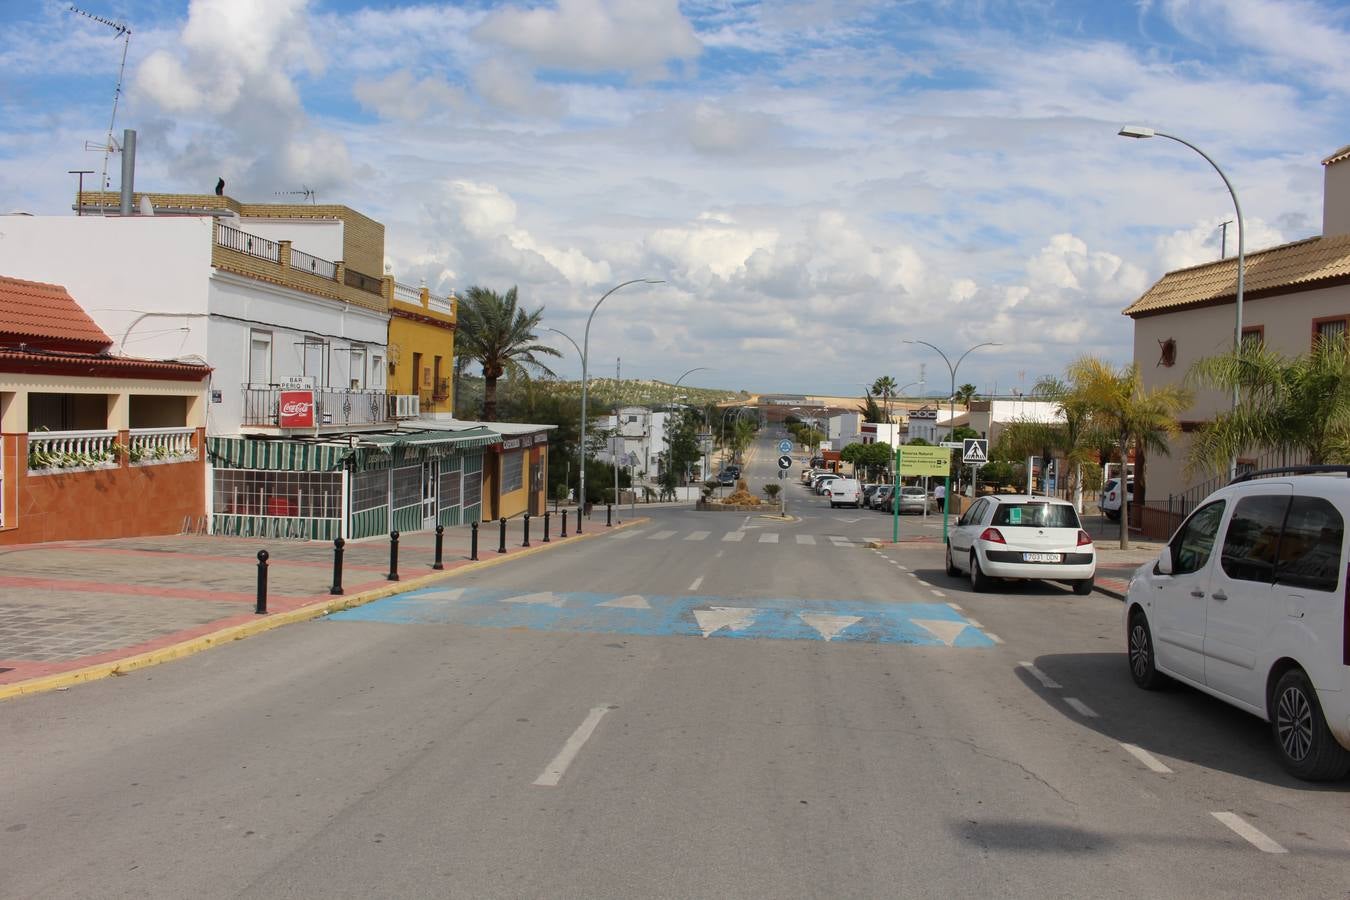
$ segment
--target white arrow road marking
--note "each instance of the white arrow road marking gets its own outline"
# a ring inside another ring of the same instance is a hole
[[[563,598],[552,592],[546,591],[504,598],[500,602],[509,603],[516,603],[562,607],[565,602]]]
[[[916,619],[911,621],[933,634],[947,646],[953,646],[956,639],[967,628],[967,623],[961,621],[945,620],[920,620]]]
[[[597,605],[601,607],[636,609],[649,609],[652,607],[642,595],[624,595],[599,604]]]
[[[824,640],[828,641],[847,628],[861,620],[860,616],[844,616],[803,612],[798,615],[808,625],[819,632]]]
[[[609,710],[604,706],[591,709],[587,717],[569,738],[560,751],[533,783],[538,786],[557,786],[565,772],[598,725],[601,719]]]
[[[1060,689],[1061,685],[1030,662],[1019,662],[1018,665],[1022,667],[1047,689]]]
[[[852,524],[863,520],[862,517],[856,517],[848,518],[837,516],[833,517],[836,521]]]
[[[695,609],[693,613],[705,638],[717,631],[724,628],[731,631],[740,630],[749,626],[753,621],[757,611],[752,608],[712,607],[706,610]]]
[[[452,601],[459,600],[467,589],[465,588],[453,588],[426,592],[416,595],[420,599],[427,599]]]
[[[1212,816],[1259,849],[1268,853],[1287,853],[1286,849],[1233,812],[1212,812]]]

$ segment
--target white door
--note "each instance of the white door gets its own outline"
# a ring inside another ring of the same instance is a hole
[[[1173,574],[1166,575],[1151,571],[1147,577],[1153,599],[1153,613],[1150,617],[1157,662],[1168,670],[1204,684],[1204,635],[1211,562],[1215,543],[1226,508],[1226,500],[1217,500],[1198,509],[1183,525],[1169,543],[1173,566]]]
[[[433,529],[437,525],[438,501],[438,484],[439,460],[427,460],[422,463],[422,515],[424,528]]]

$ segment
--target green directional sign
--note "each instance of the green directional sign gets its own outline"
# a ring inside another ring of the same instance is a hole
[[[903,476],[933,476],[942,477],[949,474],[951,462],[951,450],[942,447],[920,446],[906,446],[899,448],[899,474]]]

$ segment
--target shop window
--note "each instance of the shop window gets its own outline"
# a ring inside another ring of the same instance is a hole
[[[518,451],[507,455],[503,458],[502,469],[502,485],[501,490],[502,494],[507,494],[521,489],[523,485],[523,469],[524,453]]]
[[[213,479],[213,513],[231,515],[336,519],[340,517],[342,495],[341,474],[333,472],[313,472],[215,469]]]
[[[353,513],[366,511],[389,505],[389,473],[387,469],[378,469],[354,473],[351,479],[351,504]]]

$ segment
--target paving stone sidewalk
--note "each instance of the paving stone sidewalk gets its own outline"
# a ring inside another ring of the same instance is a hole
[[[256,620],[257,551],[268,550],[268,611],[274,615],[332,599],[333,543],[211,536],[169,536],[163,537],[25,545],[0,548],[0,686],[122,659]],[[344,549],[343,590],[348,596],[389,585],[390,540],[386,537],[347,542]],[[435,532],[416,532],[399,537],[399,576],[404,581],[432,573]],[[446,528],[442,562],[447,571],[470,563],[471,528]],[[479,559],[498,558],[499,526],[494,522],[480,526]],[[519,518],[508,521],[506,556],[522,551],[523,523]],[[542,545],[543,519],[531,518],[531,547]],[[585,522],[585,534],[605,531],[603,514]],[[551,515],[550,544],[562,543],[559,518]],[[569,542],[575,539],[576,512],[569,517]]]

